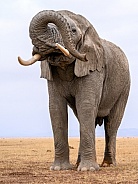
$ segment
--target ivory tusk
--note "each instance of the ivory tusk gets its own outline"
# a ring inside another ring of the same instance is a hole
[[[68,50],[66,49],[61,45],[57,43],[56,44],[57,48],[62,51],[65,56],[70,56],[70,54]]]
[[[18,57],[18,60],[20,64],[24,66],[28,66],[31,65],[37,61],[41,58],[41,55],[39,54],[35,54],[32,58],[26,61],[22,59],[20,58],[22,57]]]

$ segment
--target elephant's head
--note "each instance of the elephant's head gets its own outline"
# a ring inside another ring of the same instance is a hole
[[[47,78],[48,80],[52,79],[51,69],[51,65],[59,66],[63,68],[67,65],[75,61],[75,74],[79,77],[87,75],[91,71],[98,70],[100,71],[103,66],[103,49],[100,38],[97,33],[93,27],[85,18],[80,15],[77,15],[71,12],[67,11],[60,11],[44,10],[35,15],[31,21],[29,30],[31,39],[32,39],[32,44],[34,45],[33,50],[33,58],[25,62],[25,61],[18,57],[20,64],[25,65],[30,65],[38,60],[42,60],[41,67],[41,77]]]

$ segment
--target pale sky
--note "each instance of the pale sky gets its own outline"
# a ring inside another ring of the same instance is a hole
[[[65,9],[81,14],[91,22],[101,37],[114,43],[123,49],[129,61],[131,76],[131,90],[124,117],[120,129],[138,129],[138,105],[137,107],[138,99],[138,74],[137,70],[138,66],[138,0],[96,0],[50,0],[5,0],[0,2],[0,58],[0,137],[12,137],[35,136],[39,137],[48,136],[52,136],[51,126],[48,107],[48,96],[46,80],[40,78],[40,62],[28,67],[24,67],[18,64],[17,59],[18,55],[22,56],[22,58],[27,59],[31,57],[32,47],[28,29],[32,17],[40,11],[49,9],[58,10]],[[69,109],[69,136],[79,136],[79,128],[78,123],[74,117],[73,113]],[[104,129],[100,127],[97,130]]]

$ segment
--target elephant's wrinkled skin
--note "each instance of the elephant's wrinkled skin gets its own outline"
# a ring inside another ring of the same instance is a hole
[[[41,77],[48,79],[49,101],[49,107],[54,137],[55,151],[55,159],[50,169],[55,170],[70,169],[71,167],[69,160],[68,129],[68,121],[67,104],[71,107],[80,124],[80,145],[77,163],[79,171],[94,170],[98,170],[99,167],[96,161],[95,140],[95,128],[97,124],[102,125],[104,122],[105,132],[105,151],[102,166],[105,165],[110,166],[111,164],[116,165],[116,161],[115,157],[116,153],[116,139],[117,131],[122,119],[128,97],[130,86],[130,79],[128,61],[121,49],[112,43],[100,38],[91,24],[83,17],[68,11],[42,11],[33,18],[30,24],[30,36],[34,45],[33,54],[41,54]],[[58,43],[67,48],[71,55],[66,56],[56,47],[55,43]]]

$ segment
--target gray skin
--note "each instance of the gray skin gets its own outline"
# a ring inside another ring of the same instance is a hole
[[[41,55],[41,77],[48,80],[49,102],[49,107],[52,126],[53,130],[55,150],[55,159],[50,169],[53,170],[64,170],[72,168],[69,159],[68,128],[68,119],[67,104],[71,107],[80,124],[80,144],[77,163],[78,171],[99,170],[99,166],[96,161],[95,138],[95,127],[104,123],[105,133],[105,149],[103,163],[100,165],[105,166],[116,165],[116,141],[117,131],[121,122],[127,101],[130,87],[130,79],[128,62],[126,57],[122,50],[111,42],[101,39],[94,28],[88,20],[81,16],[68,11],[46,11],[39,12],[31,21],[29,30],[31,39],[34,46],[33,51],[33,55],[37,53]],[[59,49],[56,48],[55,43],[59,43],[68,49],[70,53],[70,57],[64,56]]]

